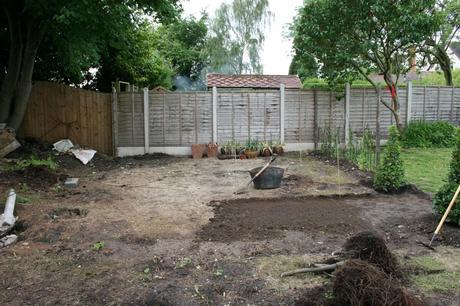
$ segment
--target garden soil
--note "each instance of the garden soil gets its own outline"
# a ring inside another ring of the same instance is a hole
[[[304,155],[295,154],[279,157],[274,164],[285,169],[285,179],[280,189],[258,190],[249,187],[247,194],[235,195],[250,179],[248,170],[266,164],[266,159],[244,160],[193,159],[162,156],[114,159],[99,155],[85,167],[71,156],[55,156],[59,169],[49,177],[15,175],[6,180],[5,171],[0,174],[0,195],[5,195],[8,189],[23,183],[30,188],[17,189],[19,197],[29,199],[28,203],[17,203],[16,212],[22,226],[16,230],[20,240],[16,244],[0,250],[0,305],[7,305],[199,305],[291,305],[319,286],[330,282],[322,275],[279,278],[282,272],[328,258],[356,233],[367,230],[375,231],[384,239],[390,250],[404,257],[426,255],[430,251],[416,241],[429,241],[431,223],[435,229],[436,218],[424,219],[431,211],[430,200],[423,194],[411,191],[396,195],[377,194],[359,181],[363,178],[341,171],[337,176],[337,168]],[[455,226],[444,227],[437,245],[443,244],[454,255],[458,250],[450,242],[460,241],[460,235]],[[444,305],[460,305],[460,295],[457,291],[448,294],[432,293],[431,301],[439,300]],[[18,152],[8,158],[28,158],[31,151],[44,158],[53,153],[48,147],[37,146],[22,155]],[[63,188],[59,179],[61,175],[80,178],[79,186],[74,189]],[[328,296],[331,288],[316,292]],[[40,186],[33,186],[34,181],[41,181]]]

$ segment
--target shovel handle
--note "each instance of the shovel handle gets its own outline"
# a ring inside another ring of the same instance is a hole
[[[257,173],[248,183],[247,185],[251,184],[260,174],[264,172],[269,165],[276,159],[277,155],[273,155],[268,163],[260,170]]]
[[[434,235],[437,235],[441,229],[443,224],[445,221],[456,200],[460,192],[460,185],[459,185],[450,203],[443,216],[434,233]]]

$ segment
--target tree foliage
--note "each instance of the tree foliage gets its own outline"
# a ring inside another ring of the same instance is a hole
[[[170,63],[175,74],[187,77],[193,80],[199,78],[203,69],[207,63],[207,54],[206,50],[207,44],[207,17],[205,14],[201,19],[197,20],[192,17],[182,19],[167,25],[161,25],[154,33],[153,41],[160,54]]]
[[[442,20],[441,25],[437,31],[427,38],[417,51],[420,56],[419,66],[423,68],[428,65],[428,69],[437,64],[443,73],[446,86],[453,86],[452,63],[448,52],[453,40],[458,38],[460,26],[460,2],[457,0],[438,0],[432,11],[433,16]]]
[[[126,41],[126,29],[130,29],[139,19],[143,15],[149,15],[157,22],[164,22],[175,19],[178,15],[179,7],[177,0],[6,0],[1,2],[2,16],[0,20],[2,28],[0,35],[7,36],[5,47],[1,52],[0,59],[1,68],[0,115],[0,122],[6,122],[14,128],[18,128],[23,119],[32,85],[32,77],[36,64],[37,74],[47,79],[53,79],[58,81],[71,82],[85,78],[85,73],[93,63],[98,61],[105,50],[107,43],[112,47],[122,46]]]
[[[210,23],[209,53],[210,59],[210,71],[235,74],[250,73],[262,73],[263,68],[260,61],[260,56],[263,43],[265,39],[264,29],[269,25],[273,15],[269,8],[269,0],[234,0],[231,4],[224,3],[219,7]]]
[[[293,24],[294,50],[300,61],[304,62],[313,58],[319,63],[319,74],[331,83],[339,83],[348,82],[359,77],[365,77],[377,91],[377,84],[368,76],[372,71],[382,74],[387,87],[391,94],[391,101],[380,101],[392,112],[399,130],[402,129],[399,98],[396,89],[402,75],[406,73],[410,67],[409,60],[413,54],[415,48],[420,45],[437,30],[441,21],[431,13],[435,0],[401,0],[391,1],[369,0],[313,0],[305,2]]]

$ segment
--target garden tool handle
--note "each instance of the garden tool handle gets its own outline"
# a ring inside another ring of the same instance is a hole
[[[259,171],[248,183],[247,185],[248,185],[254,181],[260,174],[264,172],[269,165],[276,159],[277,155],[273,155],[268,163],[260,170]]]
[[[445,221],[456,200],[460,192],[460,185],[459,185],[450,203],[443,216],[434,233],[434,235],[437,235],[441,229],[443,224]]]

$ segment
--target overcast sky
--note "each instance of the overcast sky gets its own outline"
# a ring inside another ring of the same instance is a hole
[[[296,13],[297,9],[303,2],[303,0],[270,0],[270,9],[275,15],[270,28],[266,30],[266,38],[261,56],[264,72],[264,74],[287,74],[292,57],[291,52],[292,42],[284,37],[283,34],[286,30],[287,24],[291,22]],[[230,3],[232,0],[182,0],[185,15],[192,15],[198,18],[201,16],[201,11],[206,10],[211,18],[216,9],[224,2]]]

